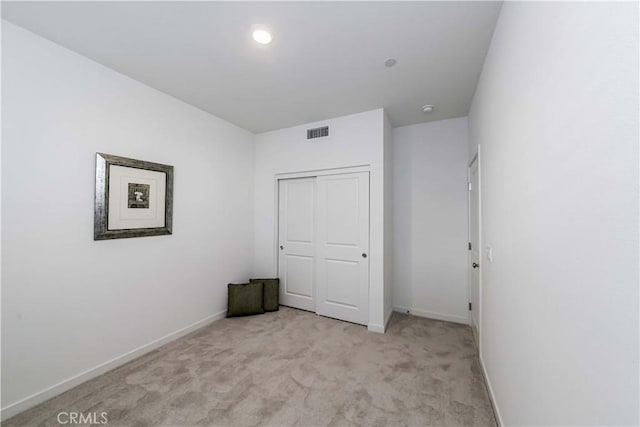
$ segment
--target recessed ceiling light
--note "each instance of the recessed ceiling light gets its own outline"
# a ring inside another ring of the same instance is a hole
[[[258,29],[253,32],[253,39],[257,42],[261,44],[269,44],[272,40],[272,36],[269,31],[268,31],[264,29]]]
[[[434,110],[434,106],[432,105],[425,105],[422,107],[422,111],[425,113],[430,113]]]
[[[393,67],[396,63],[397,62],[396,59],[390,58],[386,60],[385,61],[384,63],[386,67]]]

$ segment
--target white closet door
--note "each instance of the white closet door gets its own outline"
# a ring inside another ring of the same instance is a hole
[[[279,274],[281,282],[280,291],[280,303],[283,305],[316,312],[314,293],[316,240],[315,242],[316,224],[316,177],[311,178],[279,180]]]
[[[365,325],[368,323],[369,297],[369,172],[321,176],[317,177],[317,221],[318,227],[317,242],[316,310],[318,314]]]

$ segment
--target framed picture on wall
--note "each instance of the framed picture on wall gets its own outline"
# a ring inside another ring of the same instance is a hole
[[[132,159],[101,153],[96,153],[96,179],[94,225],[94,240],[100,240],[172,234],[173,166]]]

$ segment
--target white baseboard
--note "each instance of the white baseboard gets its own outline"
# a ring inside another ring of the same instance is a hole
[[[489,379],[483,359],[480,354],[479,357],[481,368],[489,394],[490,401],[493,408],[497,423],[498,423],[498,427],[504,426],[501,415],[493,390],[490,379]]]
[[[112,359],[87,370],[18,401],[8,405],[0,410],[0,420],[3,421],[66,391],[78,385],[105,373],[162,346],[167,343],[186,335],[191,332],[207,325],[226,316],[226,310],[207,317],[190,325],[178,330]]]
[[[468,318],[466,317],[458,316],[435,312],[417,309],[401,306],[394,306],[393,310],[402,313],[406,314],[408,312],[412,315],[428,318],[453,322],[468,325]]]
[[[368,324],[368,330],[371,332],[382,333],[383,335],[386,331],[388,324],[393,313],[392,309],[387,315],[383,325],[371,323]]]
[[[367,327],[368,329],[368,331],[373,332],[384,334],[385,332],[385,326],[381,324],[379,324],[369,323]]]
[[[392,315],[393,315],[394,310],[392,308],[387,315],[385,321],[385,326],[384,324],[385,332],[387,328]]]

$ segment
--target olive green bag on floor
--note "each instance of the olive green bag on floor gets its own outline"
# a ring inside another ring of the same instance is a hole
[[[263,292],[264,286],[262,282],[255,282],[257,283],[237,284],[228,284],[228,304],[227,317],[244,316],[248,315],[261,314],[265,313],[263,306]]]
[[[250,279],[250,283],[256,283],[260,282],[264,284],[263,297],[263,308],[265,312],[279,311],[279,278],[269,278],[263,279],[257,278],[259,279]]]

